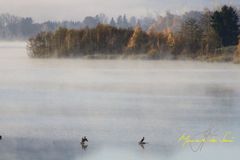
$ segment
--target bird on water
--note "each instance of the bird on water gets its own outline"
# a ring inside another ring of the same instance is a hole
[[[84,143],[89,141],[88,140],[86,136],[84,136],[83,138],[82,136],[81,144],[84,145],[86,144]]]
[[[147,144],[145,141],[145,137],[143,137],[138,143],[141,145]]]

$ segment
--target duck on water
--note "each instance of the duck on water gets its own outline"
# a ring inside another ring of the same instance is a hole
[[[82,138],[82,139],[80,143],[82,147],[83,150],[86,150],[88,146],[88,145],[84,143],[89,141],[88,140],[86,136],[85,136],[83,137]]]
[[[86,144],[84,143],[89,141],[88,140],[86,136],[84,136],[83,138],[82,136],[81,144],[84,145]]]

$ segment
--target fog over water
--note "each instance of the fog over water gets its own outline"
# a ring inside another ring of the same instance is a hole
[[[61,160],[106,160],[110,159],[121,160],[130,159],[145,160],[152,160],[163,159],[167,160],[214,159],[224,160],[230,158],[237,159],[240,155],[239,151],[240,147],[239,139],[240,131],[240,66],[229,63],[214,63],[183,61],[154,61],[132,60],[92,60],[70,59],[31,59],[26,55],[25,42],[0,42],[0,135],[4,136],[0,143],[0,160],[12,159],[29,160],[35,159],[46,160],[56,159]],[[195,135],[200,133],[212,127],[218,138],[222,138],[225,132],[231,132],[234,137],[234,143],[227,143],[205,144],[201,152],[193,152],[189,146],[184,147],[177,140],[183,133]],[[86,135],[89,139],[88,147],[84,151],[80,144],[81,137]],[[137,143],[144,135],[149,143],[142,148]]]

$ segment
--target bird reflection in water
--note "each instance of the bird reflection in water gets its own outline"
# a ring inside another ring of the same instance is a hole
[[[145,148],[143,144],[139,144],[139,145],[142,149],[146,149]]]
[[[86,144],[81,144],[82,149],[85,151],[87,150],[88,145]]]

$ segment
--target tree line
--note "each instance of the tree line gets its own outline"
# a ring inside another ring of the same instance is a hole
[[[106,15],[102,13],[95,16],[89,16],[85,17],[82,21],[78,20],[79,21],[47,21],[39,23],[34,21],[31,17],[20,17],[8,14],[0,14],[0,40],[25,40],[35,35],[40,32],[44,32],[55,31],[60,27],[70,29],[82,29],[87,27],[90,28],[95,28],[99,24],[107,24],[114,27],[119,28],[125,28],[123,29],[131,28],[139,24],[144,31],[147,31],[150,27],[155,25],[156,29],[161,30],[165,29],[167,27],[171,26],[175,30],[177,30],[179,25],[184,17],[191,16],[195,16],[197,12],[191,12],[185,13],[183,17],[175,15],[168,12],[165,17],[159,15],[156,17],[147,16],[147,17],[138,18],[134,16],[129,17],[126,15],[120,15],[114,19],[113,17],[109,19]]]
[[[126,29],[135,27],[137,24],[140,25],[143,31],[147,31],[150,29],[154,28],[156,31],[161,32],[168,28],[174,32],[179,30],[182,22],[191,17],[192,18],[198,19],[204,14],[200,11],[190,11],[181,15],[177,15],[167,12],[165,16],[162,16],[157,14],[154,16],[149,16],[138,18],[135,16],[128,17],[126,14],[117,16],[116,18],[110,18],[102,13],[95,16],[89,16],[85,17],[82,21],[78,20],[79,21],[47,21],[39,23],[34,21],[31,17],[20,17],[8,14],[0,14],[0,40],[27,40],[28,38],[33,36],[40,32],[47,32],[52,31],[50,32],[56,31],[59,27],[70,29],[83,29],[87,27],[90,28],[95,28],[99,24],[107,24],[114,27],[118,28],[122,28]]]
[[[214,11],[206,10],[199,16],[185,18],[184,22],[181,23],[178,31],[173,31],[170,27],[158,32],[155,26],[149,27],[148,31],[143,30],[141,25],[137,24],[134,28],[129,27],[127,28],[120,28],[105,24],[98,24],[95,28],[73,29],[59,28],[58,30],[51,32],[42,32],[29,39],[28,44],[28,52],[31,57],[51,57],[53,56],[60,57],[81,56],[99,54],[128,55],[133,55],[144,54],[151,58],[159,58],[170,55],[176,58],[183,56],[194,58],[201,56],[213,56],[221,53],[221,48],[232,46],[236,46],[238,43],[239,27],[239,17],[235,8],[226,5],[221,7],[221,9]]]

